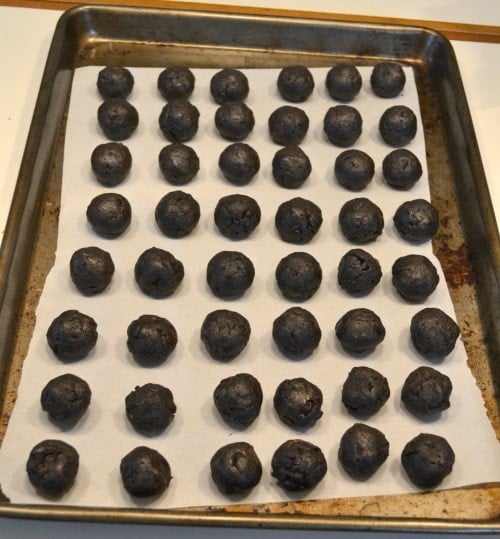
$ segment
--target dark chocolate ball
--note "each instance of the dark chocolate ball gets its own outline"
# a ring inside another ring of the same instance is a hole
[[[211,80],[210,85],[210,91],[213,98],[219,105],[230,102],[239,102],[243,101],[247,98],[249,91],[249,87],[248,80],[245,74],[236,69],[229,68],[225,68],[214,75]]]
[[[287,299],[294,301],[304,301],[311,298],[319,288],[322,280],[322,270],[320,265],[314,257],[308,253],[302,252],[294,252],[280,260],[275,273],[277,284],[283,296]]]
[[[163,98],[168,101],[183,98],[188,99],[194,90],[195,82],[195,78],[192,72],[185,66],[172,66],[164,69],[160,74],[157,81],[157,87]]]
[[[274,320],[272,332],[273,339],[281,353],[294,359],[301,359],[310,356],[318,346],[321,339],[321,329],[315,317],[308,311],[299,307],[292,307],[284,312]]]
[[[393,218],[396,229],[402,238],[408,241],[412,241],[419,242],[429,240],[437,231],[439,227],[439,214],[437,209],[430,203],[423,199],[417,199],[408,201],[399,206]]]
[[[128,147],[121,143],[111,142],[98,145],[93,151],[91,157],[91,166],[97,180],[102,184],[108,187],[112,187],[117,185],[123,181],[130,171],[132,163],[132,157]]]
[[[350,477],[359,480],[365,480],[374,474],[387,459],[389,452],[389,443],[383,433],[377,429],[361,423],[357,423],[345,431],[341,439],[338,454],[339,460],[343,468]]]
[[[67,310],[62,313],[52,321],[47,332],[47,340],[50,347],[58,359],[62,361],[74,361],[82,359],[93,349],[97,341],[97,325],[93,318],[76,310]]]
[[[117,141],[128,139],[137,128],[139,121],[138,113],[135,107],[126,100],[119,98],[113,98],[105,101],[98,107],[98,122],[105,136],[110,140]]]
[[[388,144],[397,147],[408,145],[415,136],[417,131],[417,120],[415,115],[409,107],[402,105],[397,105],[387,109],[382,115],[379,122],[379,130],[383,140]]]
[[[359,243],[367,243],[375,240],[382,232],[384,225],[384,220],[383,215],[379,207],[366,198],[356,198],[345,203],[342,207],[339,213],[339,222],[342,233],[349,241]]]
[[[182,185],[186,184],[192,180],[199,170],[200,166],[199,158],[194,149],[181,143],[173,143],[166,146],[160,151],[159,158],[159,164],[160,170],[164,178],[169,182],[175,185]]]
[[[347,105],[338,105],[328,110],[324,118],[324,130],[328,139],[331,143],[341,147],[345,147],[353,145],[360,136],[362,131],[362,118],[357,109]]]
[[[345,350],[349,352],[363,353],[372,351],[385,339],[385,328],[377,314],[370,310],[365,308],[357,308],[346,312],[338,321],[335,327],[335,332],[338,339]]]
[[[369,253],[361,249],[352,249],[345,254],[341,259],[338,268],[338,283],[348,294],[361,296],[370,293],[380,281],[382,274],[380,263]]]
[[[163,108],[160,114],[159,121],[160,129],[167,140],[174,142],[179,142],[183,143],[192,139],[198,131],[199,119],[200,114],[198,108],[185,99],[178,99],[169,102]]]
[[[173,294],[180,284],[184,277],[184,268],[182,262],[176,259],[171,253],[155,247],[153,247],[143,252],[139,257],[134,268],[135,279],[139,287],[143,293],[154,298],[164,298]]]
[[[95,246],[81,248],[74,252],[70,260],[70,272],[71,278],[78,291],[84,295],[89,296],[95,295],[103,292],[109,286],[115,270],[115,266],[109,253]]]
[[[305,244],[311,241],[318,231],[323,221],[321,209],[311,201],[298,197],[280,204],[275,217],[275,225],[281,239],[287,242],[297,244]]]
[[[345,188],[352,191],[360,191],[366,188],[373,178],[375,167],[373,159],[362,150],[347,150],[338,155],[335,162],[334,170],[335,176],[340,185]]]
[[[58,422],[63,422],[68,420],[73,421],[77,420],[83,416],[89,406],[91,399],[91,391],[87,382],[75,375],[68,373],[52,379],[46,384],[41,393],[41,406],[44,411],[47,412],[51,420]]]
[[[132,212],[130,204],[125,197],[117,193],[104,193],[93,198],[87,208],[86,212],[87,220],[96,233],[104,237],[114,238],[122,234],[130,225]]]
[[[274,452],[271,463],[272,469],[272,476],[276,478],[279,486],[286,490],[293,491],[301,491],[315,487],[323,478],[326,474],[327,470],[327,462],[321,449],[309,442],[298,439],[293,439],[285,442]]]
[[[452,352],[455,346],[456,341],[459,335],[459,330],[458,326],[454,320],[441,310],[437,308],[425,308],[414,315],[411,321],[410,330],[412,343],[420,354],[429,359],[438,360],[442,359]]]
[[[285,380],[280,383],[276,390],[273,401],[275,409],[281,421],[293,428],[309,428],[316,424],[323,414],[321,409],[323,401],[323,396],[321,390],[316,385],[301,377]]]
[[[284,67],[278,76],[277,85],[278,90],[282,98],[291,102],[303,102],[310,96],[314,88],[314,81],[311,72],[305,66],[297,65]]]
[[[386,402],[390,395],[390,391],[387,379],[377,371],[368,367],[363,366],[359,367],[354,367],[350,372],[342,387],[342,402],[349,412],[354,416],[367,417],[372,415],[379,411]]]
[[[219,160],[219,166],[225,178],[232,184],[240,186],[248,184],[258,172],[260,168],[260,160],[257,152],[252,147],[247,144],[241,143],[235,143],[226,147],[220,155]]]
[[[222,380],[215,389],[213,395],[215,405],[223,420],[230,425],[247,426],[254,422],[259,415],[263,399],[263,395],[261,386],[258,380],[250,374],[245,373],[241,373]]]
[[[131,322],[127,329],[127,346],[135,361],[144,366],[155,366],[164,362],[172,353],[177,345],[178,339],[177,333],[175,327],[165,318],[154,315],[141,315],[139,318]]]
[[[254,199],[245,195],[236,194],[224,196],[217,203],[214,213],[214,220],[217,227],[221,234],[226,237],[233,240],[239,240],[248,238],[260,223],[261,215],[260,207]]]
[[[455,459],[455,455],[452,448],[445,438],[433,434],[421,433],[407,443],[403,450],[401,457],[402,464],[410,480],[417,486],[421,488],[432,488],[438,485],[445,477],[451,473]]]
[[[352,65],[344,63],[340,63],[331,68],[326,77],[326,88],[329,94],[333,99],[344,102],[348,102],[354,99],[358,94],[361,88],[362,82],[361,76],[357,68]]]
[[[126,68],[118,66],[107,66],[99,72],[97,82],[97,88],[103,99],[118,98],[126,99],[131,92],[134,84],[134,78],[130,71]]]
[[[30,483],[43,495],[54,498],[59,498],[69,490],[74,483],[79,467],[79,454],[72,446],[60,440],[49,439],[41,442],[34,446],[30,453],[26,467],[27,472]]]
[[[173,191],[164,196],[157,205],[155,211],[155,220],[162,233],[171,238],[179,238],[184,237],[192,232],[198,223],[200,218],[200,207],[197,201],[188,193],[180,191]]]
[[[125,490],[132,496],[140,498],[160,495],[166,490],[169,485],[172,478],[169,464],[165,458],[156,450],[143,446],[138,446],[122,458],[120,465],[120,472]]]
[[[234,494],[241,494],[249,491],[255,487],[260,481],[262,474],[262,465],[253,447],[249,444],[245,442],[235,442],[219,448],[210,460],[211,477],[214,482],[222,493],[227,495]]]
[[[235,141],[240,141],[246,138],[250,133],[254,127],[255,123],[253,112],[248,106],[241,102],[230,102],[222,105],[218,108],[215,114],[215,125],[221,136],[228,140]]]
[[[426,366],[422,366],[411,372],[404,382],[401,394],[401,400],[409,411],[416,416],[425,416],[446,410],[450,407],[450,403],[449,399],[452,389],[452,384],[449,377],[430,367]]]
[[[405,190],[409,189],[419,180],[422,175],[422,166],[417,156],[407,149],[402,148],[391,151],[384,159],[382,165],[383,176],[388,185],[396,189]]]
[[[392,282],[397,291],[405,300],[413,302],[422,302],[435,290],[439,282],[439,276],[435,267],[429,259],[422,255],[411,254],[397,259],[392,266]]]
[[[231,299],[240,297],[249,289],[253,282],[255,275],[255,269],[250,259],[240,252],[232,251],[222,251],[212,257],[207,266],[207,282],[209,287],[214,295],[222,299]]]
[[[374,66],[371,75],[370,80],[373,91],[378,97],[387,98],[393,98],[399,95],[403,89],[406,81],[405,74],[400,64],[393,62],[380,62]]]
[[[288,146],[276,152],[272,162],[272,169],[273,177],[278,185],[285,188],[294,189],[301,187],[309,176],[312,170],[311,163],[308,157],[300,147],[296,146]]]
[[[174,402],[172,392],[167,388],[159,384],[148,383],[142,386],[136,386],[134,391],[128,394],[125,400],[126,412],[126,416],[134,428],[141,433],[155,433],[163,431],[173,421],[177,408]]]
[[[219,309],[211,312],[205,318],[202,325],[200,335],[202,341],[211,357],[220,361],[229,361],[237,357],[244,349],[247,345],[251,334],[251,328],[247,319],[242,315],[237,312],[223,309]]]
[[[301,143],[306,136],[309,126],[309,120],[305,112],[301,108],[286,105],[278,108],[270,116],[268,122],[268,126],[271,139],[276,143],[284,146],[297,145]]]

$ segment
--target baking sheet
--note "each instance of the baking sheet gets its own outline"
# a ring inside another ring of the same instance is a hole
[[[80,453],[81,465],[75,486],[63,499],[64,504],[114,506],[135,505],[120,485],[119,460],[136,445],[149,445],[164,454],[171,464],[174,479],[164,496],[152,503],[150,507],[175,507],[227,503],[210,482],[208,462],[218,446],[241,439],[253,443],[264,467],[262,482],[244,501],[255,502],[288,499],[270,475],[271,454],[284,440],[299,436],[321,446],[327,458],[330,472],[310,496],[318,498],[413,492],[400,467],[399,456],[406,442],[421,431],[446,435],[458,457],[453,473],[442,483],[443,488],[495,480],[491,471],[500,470],[499,448],[483,408],[481,397],[467,368],[462,344],[438,367],[455,382],[451,408],[433,421],[421,423],[400,407],[399,392],[407,373],[425,363],[409,346],[409,320],[423,305],[406,305],[391,288],[390,269],[396,257],[416,251],[432,258],[430,244],[415,246],[399,241],[392,225],[392,214],[405,199],[430,197],[425,176],[410,192],[395,192],[380,181],[381,160],[392,149],[378,141],[377,122],[386,107],[402,102],[417,111],[418,103],[412,72],[407,70],[407,85],[401,97],[388,101],[372,97],[368,88],[369,68],[361,68],[365,87],[354,102],[364,119],[363,135],[354,147],[366,150],[378,165],[373,183],[360,195],[343,190],[332,180],[334,158],[342,151],[322,139],[322,119],[328,107],[336,104],[325,95],[323,84],[327,69],[313,69],[316,85],[313,99],[301,105],[310,118],[310,130],[302,146],[313,163],[313,173],[301,190],[283,190],[272,181],[270,160],[279,147],[268,140],[267,118],[273,110],[284,103],[275,92],[276,70],[246,70],[252,91],[246,103],[254,110],[257,125],[247,140],[261,155],[261,172],[251,184],[241,189],[225,182],[217,168],[218,155],[228,143],[218,136],[212,124],[216,106],[208,96],[208,84],[214,70],[195,70],[197,85],[192,101],[201,109],[200,130],[191,144],[200,156],[201,170],[192,183],[180,188],[192,194],[201,204],[202,218],[193,235],[180,241],[163,237],[154,224],[154,207],[165,193],[176,188],[163,181],[157,165],[158,152],[167,143],[159,131],[157,119],[164,102],[156,93],[157,69],[132,69],[136,82],[130,101],[139,109],[140,128],[127,142],[135,161],[129,179],[115,190],[131,200],[134,221],[125,235],[112,241],[96,237],[85,222],[85,207],[94,196],[105,191],[92,177],[88,160],[94,147],[105,140],[94,120],[100,100],[94,87],[99,67],[76,69],[68,118],[58,252],[37,312],[38,322],[25,366],[18,399],[0,455],[2,485],[13,501],[40,503],[26,477],[24,466],[30,448],[43,438],[56,437],[72,443]],[[361,483],[351,480],[338,468],[336,455],[341,434],[356,421],[341,408],[340,389],[351,367],[363,364],[377,369],[389,379],[391,399],[368,423],[383,431],[391,444],[389,459],[371,480]],[[323,269],[323,284],[316,296],[302,305],[316,315],[324,335],[314,356],[298,363],[285,359],[274,349],[271,337],[272,320],[292,304],[281,298],[274,285],[274,269],[283,255],[302,249],[316,256]],[[336,223],[340,205],[356,196],[367,196],[381,207],[387,223],[383,235],[365,248],[380,260],[384,274],[379,287],[367,298],[351,298],[337,288],[336,270],[340,257],[353,246],[343,239]],[[220,421],[212,405],[212,392],[220,379],[239,372],[252,372],[261,382],[264,393],[264,407],[257,421],[245,431],[234,431]],[[47,380],[68,371],[87,379],[94,396],[88,413],[73,430],[61,433],[45,416],[39,405],[39,394]],[[180,340],[174,355],[161,367],[146,370],[134,364],[126,349],[126,327],[144,312],[167,317],[176,326]],[[76,308],[96,318],[100,338],[95,351],[86,360],[67,366],[56,361],[46,343],[45,332],[51,320],[65,309]],[[136,386],[153,380],[172,389],[179,410],[172,425],[161,435],[150,439],[135,432],[124,417],[124,397]],[[283,379],[303,375],[324,391],[324,416],[311,430],[297,433],[279,422],[271,408],[275,388]],[[199,329],[206,314],[217,307],[237,310],[249,319],[253,333],[248,347],[240,357],[226,365],[210,359],[199,340]],[[184,264],[187,274],[177,294],[165,300],[153,300],[139,293],[133,279],[133,265],[141,252],[152,245],[172,251]],[[257,275],[252,289],[241,299],[227,303],[211,296],[205,284],[205,267],[211,256],[222,249],[241,250],[253,260]],[[361,306],[372,308],[381,316],[388,334],[375,353],[362,360],[349,357],[337,344],[332,333],[336,322],[346,310]],[[69,281],[68,261],[74,249],[93,244],[110,251],[117,269],[111,287],[99,297],[81,297]],[[274,214],[279,204],[295,196],[312,199],[323,209],[324,224],[313,242],[303,247],[280,242],[274,229]],[[255,234],[249,239],[235,243],[220,236],[213,224],[213,210],[219,198],[237,191],[256,198],[264,216]],[[453,311],[441,272],[441,284],[424,306],[440,306],[451,315]],[[408,147],[426,164],[421,123],[417,137]],[[463,439],[463,425],[474,425],[474,437]],[[475,458],[481,446],[481,459]]]

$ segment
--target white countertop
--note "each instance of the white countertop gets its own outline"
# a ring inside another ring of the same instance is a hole
[[[0,67],[2,74],[0,85],[0,215],[0,241],[2,236],[16,180],[50,42],[60,11],[14,8],[0,6]],[[500,45],[466,42],[453,42],[463,80],[498,223],[500,212],[500,154],[498,150],[498,126],[500,122]],[[342,532],[294,532],[255,530],[240,530],[138,526],[73,523],[40,522],[0,519],[0,538],[33,538],[38,537],[65,538],[96,537],[125,539],[139,536],[145,539],[172,536],[186,538],[228,538],[237,535],[243,539],[265,537],[272,539],[322,537],[334,538],[344,536]],[[445,0],[402,2],[398,0],[387,0],[382,3],[371,0],[352,2],[343,0],[330,4],[332,12],[472,23],[477,24],[500,25],[500,3],[496,0],[476,0],[470,3],[459,0]],[[321,0],[309,0],[305,6],[302,0],[226,0],[219,0],[220,4],[326,11],[329,4]],[[350,539],[379,537],[378,533],[351,533]],[[417,537],[417,534],[397,534],[393,537]]]

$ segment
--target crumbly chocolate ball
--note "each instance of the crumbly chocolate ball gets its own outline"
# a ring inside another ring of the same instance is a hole
[[[97,180],[105,186],[112,187],[117,185],[123,181],[130,171],[132,163],[132,157],[128,147],[121,143],[111,142],[98,145],[93,151],[91,157],[91,166]]]
[[[352,191],[360,191],[366,188],[373,178],[375,167],[373,159],[367,154],[360,150],[347,150],[338,155],[335,162],[334,171],[335,176],[340,185],[345,188]]]
[[[321,390],[314,384],[303,378],[287,379],[280,383],[276,390],[273,401],[275,409],[279,417],[284,423],[293,428],[313,427],[323,414],[321,409],[323,401],[323,396]]]
[[[422,242],[430,239],[437,231],[439,227],[439,214],[437,209],[430,203],[423,199],[414,199],[406,202],[399,206],[394,216],[393,220],[396,228],[401,237],[408,241]]]
[[[359,367],[354,367],[350,372],[342,387],[342,402],[349,412],[354,416],[367,417],[372,415],[379,411],[388,399],[390,395],[390,391],[387,379],[377,371],[368,367],[363,366]]]
[[[312,170],[311,162],[308,157],[300,147],[296,146],[288,146],[276,152],[272,162],[272,169],[273,177],[278,185],[285,188],[294,189],[301,187],[309,176]]]
[[[393,98],[399,95],[403,89],[406,81],[405,74],[400,64],[393,62],[380,62],[374,66],[371,74],[370,81],[373,91],[378,97],[387,98]]]
[[[138,446],[122,458],[120,465],[120,472],[125,490],[132,496],[140,498],[160,495],[166,490],[169,485],[172,478],[170,466],[166,459],[156,450],[143,446]]]
[[[247,345],[251,334],[251,328],[247,319],[242,315],[237,312],[223,309],[210,312],[205,318],[201,328],[201,339],[211,357],[220,361],[229,361],[237,357],[244,349]]]
[[[172,353],[177,345],[178,339],[177,333],[175,327],[165,318],[154,315],[141,315],[140,317],[129,324],[127,331],[127,346],[135,361],[141,365],[146,366],[155,366],[164,362]]]
[[[51,420],[58,422],[71,421],[75,421],[81,418],[86,411],[91,401],[91,391],[87,382],[75,375],[68,373],[52,379],[46,384],[41,393],[41,406],[44,411],[47,412]]]
[[[74,361],[82,359],[93,349],[97,341],[97,325],[93,318],[76,310],[67,310],[62,313],[51,322],[46,335],[48,343],[50,347],[58,359],[62,361]]]
[[[367,243],[375,240],[381,234],[384,227],[384,220],[382,212],[378,206],[366,198],[355,198],[345,203],[342,207],[339,213],[339,222],[341,230],[344,235],[349,241],[359,243]]]
[[[87,219],[93,230],[102,237],[114,238],[124,233],[130,224],[132,212],[130,202],[123,196],[116,193],[104,193],[93,198],[87,208],[86,213]]]
[[[455,458],[454,451],[446,439],[440,436],[426,433],[422,433],[417,436],[408,442],[403,450],[401,457],[402,464],[410,480],[417,486],[421,488],[432,488],[438,485],[445,477],[451,473]]]
[[[311,298],[319,288],[322,280],[322,270],[320,265],[314,257],[308,253],[302,252],[294,252],[280,260],[275,273],[277,284],[283,296],[287,299],[294,301],[304,301]]]
[[[29,480],[39,493],[46,496],[54,498],[59,498],[64,494],[73,486],[79,467],[79,454],[72,446],[60,440],[49,439],[41,442],[34,446],[30,453],[26,467]]]
[[[357,308],[347,312],[340,318],[335,327],[335,333],[341,344],[346,351],[351,352],[363,353],[372,351],[384,340],[386,332],[381,320],[375,312],[365,308]]]
[[[155,220],[162,233],[171,238],[179,238],[184,237],[192,232],[198,223],[200,218],[200,207],[197,201],[188,193],[181,191],[173,191],[164,196],[157,205],[155,211]]]
[[[154,298],[164,298],[173,294],[180,284],[184,277],[184,268],[182,262],[176,259],[171,253],[155,247],[153,247],[143,252],[139,257],[134,268],[135,279],[139,287],[143,293]]]
[[[211,477],[214,482],[222,493],[227,495],[244,493],[254,488],[260,481],[262,474],[262,465],[253,447],[249,444],[245,442],[235,442],[219,448],[210,460]]]
[[[389,443],[383,433],[377,429],[361,423],[357,423],[346,430],[341,439],[338,454],[339,460],[343,468],[350,477],[359,480],[364,480],[372,476],[387,459],[389,452]]]
[[[362,118],[357,109],[347,105],[338,105],[329,109],[324,118],[324,130],[328,139],[331,143],[341,147],[347,147],[353,145],[360,136],[362,131]]]
[[[402,105],[397,105],[387,109],[380,118],[379,125],[379,130],[383,140],[388,144],[395,147],[405,146],[415,137],[417,129],[417,120],[415,115],[409,107]]]
[[[275,225],[281,239],[287,242],[297,244],[305,244],[311,241],[318,231],[323,221],[321,209],[311,201],[298,197],[280,204],[275,217]]]
[[[301,108],[290,106],[282,106],[275,110],[270,116],[268,122],[268,126],[271,139],[276,143],[284,146],[297,145],[301,143],[306,136],[309,126],[309,120],[305,112]]]
[[[327,471],[327,462],[321,449],[309,442],[298,439],[293,439],[285,442],[274,452],[271,463],[272,469],[272,476],[276,478],[279,486],[286,490],[293,491],[300,491],[315,487],[323,478]]]
[[[260,160],[257,152],[252,147],[247,144],[241,143],[235,143],[226,147],[221,154],[219,158],[219,166],[225,178],[232,184],[240,186],[248,184],[258,172],[260,168]]]
[[[113,98],[105,101],[98,107],[98,122],[105,136],[110,140],[117,141],[128,139],[137,128],[139,121],[138,113],[135,107],[126,100],[119,98]]]
[[[107,288],[110,283],[115,270],[115,266],[109,253],[97,247],[85,247],[74,252],[70,260],[70,274],[73,282],[80,293],[87,296],[91,296],[101,293]]]
[[[231,425],[247,426],[254,422],[259,415],[263,399],[263,395],[261,386],[258,380],[250,374],[245,373],[241,373],[222,380],[215,389],[213,395],[215,405],[223,420]]]
[[[304,358],[312,354],[318,346],[321,339],[321,329],[315,317],[308,311],[299,307],[292,307],[284,312],[274,320],[272,333],[273,339],[281,353],[292,358]]]
[[[218,202],[214,212],[214,220],[217,227],[221,234],[226,237],[233,240],[239,240],[248,238],[259,224],[261,217],[261,211],[259,206],[254,199],[245,195],[235,194],[222,197]]]
[[[126,99],[131,92],[134,84],[134,78],[130,71],[126,68],[118,66],[107,66],[99,72],[97,82],[97,88],[103,99],[118,98]]]
[[[167,101],[184,98],[185,99],[189,98],[194,89],[195,83],[195,78],[192,72],[185,66],[172,66],[164,69],[160,74],[157,81],[157,86],[160,93]]]
[[[178,99],[169,102],[163,108],[160,114],[159,121],[160,129],[167,140],[174,142],[178,142],[182,143],[191,140],[198,131],[199,119],[200,114],[197,108],[186,99]]]
[[[383,178],[388,185],[396,189],[405,190],[409,189],[419,180],[422,175],[422,166],[417,156],[407,149],[401,148],[391,151],[384,159],[382,165]]]
[[[370,293],[380,281],[382,274],[380,263],[369,253],[361,249],[353,249],[344,254],[340,261],[338,268],[338,283],[348,294],[361,296]]]
[[[354,99],[358,94],[362,85],[362,79],[357,67],[344,63],[340,63],[331,68],[326,77],[326,88],[329,94],[333,99],[344,102],[348,102]]]
[[[236,141],[240,141],[246,138],[254,128],[255,122],[254,116],[252,110],[245,104],[241,102],[230,102],[222,105],[218,108],[215,114],[215,125],[221,136],[227,140]]]
[[[240,297],[249,289],[253,282],[255,275],[255,270],[253,264],[250,259],[240,252],[232,251],[222,251],[212,257],[207,266],[207,282],[209,287],[214,295],[222,299],[231,299]]]
[[[297,65],[284,67],[278,76],[277,85],[278,90],[282,98],[291,102],[303,102],[310,96],[314,88],[314,81],[311,72],[305,66]]]
[[[392,282],[397,291],[405,300],[413,302],[422,302],[435,290],[439,282],[439,276],[435,267],[427,257],[420,255],[411,254],[397,259],[392,266]]]
[[[135,429],[142,433],[150,433],[161,432],[173,421],[177,408],[174,402],[172,392],[167,388],[159,384],[149,383],[142,386],[136,386],[134,391],[127,395],[125,402],[127,418]]]
[[[230,102],[239,102],[243,101],[247,98],[249,91],[249,87],[248,80],[245,74],[236,69],[227,68],[220,71],[213,76],[210,83],[210,91],[213,98],[219,105]]]
[[[456,341],[459,335],[459,330],[458,326],[454,320],[441,310],[437,308],[426,308],[416,313],[412,318],[410,327],[411,339],[413,344],[418,352],[425,357],[432,360],[440,360],[447,356],[454,349]]]
[[[183,185],[188,183],[192,180],[199,170],[200,166],[199,158],[194,149],[181,143],[173,143],[166,146],[160,151],[159,158],[159,164],[160,170],[164,178],[170,183],[176,185]]]
[[[449,399],[452,389],[452,384],[449,377],[430,367],[426,366],[422,366],[411,372],[404,382],[401,394],[401,400],[409,411],[416,416],[425,416],[446,410],[450,407],[450,403]]]

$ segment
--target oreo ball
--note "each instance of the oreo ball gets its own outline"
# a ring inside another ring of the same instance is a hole
[[[120,464],[120,471],[124,488],[131,496],[143,498],[162,495],[168,487],[172,478],[170,466],[167,460],[156,450],[143,446],[139,446],[134,449],[124,456]]]
[[[360,150],[347,150],[338,155],[335,162],[334,171],[335,176],[340,185],[345,188],[352,191],[360,191],[366,188],[373,178],[375,168],[373,159],[367,154]]]
[[[131,92],[134,84],[134,78],[130,71],[126,68],[119,66],[107,66],[99,72],[97,82],[97,88],[100,94],[104,99],[117,98],[126,99]]]
[[[352,249],[345,254],[341,259],[338,268],[338,283],[348,294],[358,296],[369,294],[380,281],[382,274],[380,263],[369,253],[361,249]]]
[[[331,68],[328,73],[326,79],[326,89],[330,96],[337,101],[348,102],[354,99],[358,94],[361,88],[362,80],[361,76],[357,68],[352,65],[344,63],[340,63]]]
[[[219,361],[229,361],[234,359],[244,350],[248,343],[251,332],[251,328],[247,319],[242,315],[237,312],[223,309],[219,309],[211,312],[204,319],[201,329],[201,339],[211,357]]]
[[[177,344],[178,340],[176,329],[169,320],[159,316],[145,314],[130,323],[127,329],[127,346],[135,361],[140,365],[149,367],[161,364],[172,354]]]
[[[422,166],[417,156],[407,149],[401,148],[391,151],[384,159],[382,165],[383,177],[387,184],[395,189],[404,190],[410,189],[418,181],[422,175]]]
[[[370,310],[365,308],[357,308],[346,312],[338,321],[335,327],[335,333],[342,346],[346,351],[351,352],[362,353],[371,352],[384,340],[386,332],[381,320],[377,314]]]
[[[394,216],[393,220],[396,228],[400,236],[407,241],[416,242],[421,242],[429,240],[437,231],[439,227],[439,214],[437,209],[430,203],[423,199],[414,199],[406,202],[399,206]]]
[[[222,105],[218,108],[215,114],[215,126],[222,137],[231,141],[240,141],[246,138],[250,133],[254,127],[255,123],[253,112],[248,106],[241,102],[230,102]]]
[[[310,96],[314,88],[314,81],[311,72],[305,66],[297,65],[284,67],[278,76],[277,85],[278,90],[282,98],[291,102],[303,102]]]
[[[236,426],[245,427],[254,422],[259,415],[263,399],[263,395],[261,386],[258,380],[250,374],[244,373],[240,373],[222,380],[215,389],[213,395],[215,405],[218,411],[225,422],[231,425]]]
[[[132,157],[128,147],[121,143],[111,142],[98,145],[93,151],[91,157],[91,166],[96,179],[103,185],[107,187],[114,187],[123,181],[130,171],[132,163]]]
[[[306,136],[309,126],[309,120],[305,112],[301,108],[290,106],[282,106],[275,110],[270,116],[268,122],[268,126],[271,139],[276,143],[284,146],[297,145],[301,143]]]
[[[130,224],[132,211],[130,204],[124,196],[116,193],[104,193],[93,198],[87,208],[86,212],[87,220],[94,231],[101,236],[109,238],[114,238],[123,234]]]
[[[159,158],[159,164],[160,170],[165,180],[174,185],[184,185],[190,182],[195,176],[199,170],[200,166],[199,158],[194,149],[181,143],[173,143],[166,146],[160,151]]]
[[[345,203],[342,207],[339,213],[339,223],[342,233],[349,241],[359,243],[367,243],[375,240],[382,232],[384,225],[384,220],[383,215],[379,207],[366,198],[356,198]]]
[[[126,414],[129,421],[136,430],[141,433],[158,433],[163,431],[173,421],[177,408],[174,402],[172,392],[167,388],[159,384],[148,383],[142,386],[136,386],[135,390],[128,394],[125,400]]]
[[[195,83],[195,78],[192,72],[185,66],[172,66],[164,69],[160,74],[157,81],[157,86],[160,93],[167,101],[184,98],[185,99],[189,98],[194,89]]]
[[[109,253],[97,247],[93,246],[79,249],[72,254],[70,261],[70,274],[73,282],[78,291],[84,295],[89,296],[100,294],[107,288],[111,281],[115,270],[113,261]]]
[[[368,367],[363,366],[352,368],[342,387],[342,402],[351,415],[362,417],[367,417],[373,415],[378,412],[387,401],[390,395],[390,391],[387,379],[377,371]]]
[[[68,310],[63,312],[53,320],[48,329],[46,336],[49,345],[56,357],[62,361],[66,362],[79,360],[85,358],[94,347],[97,341],[97,324],[93,318],[76,310]]]
[[[225,68],[214,75],[211,80],[210,85],[210,91],[212,96],[216,103],[220,105],[231,102],[239,102],[243,101],[247,98],[249,91],[249,87],[248,80],[245,74],[236,69],[229,68]]]
[[[250,259],[240,252],[232,251],[222,251],[212,257],[207,266],[207,282],[209,287],[214,295],[222,299],[234,299],[240,297],[249,289],[253,282],[255,275],[255,269]]]
[[[138,113],[135,107],[126,100],[119,98],[113,98],[105,101],[98,107],[98,122],[105,136],[110,140],[117,141],[128,139],[137,128],[139,121]]]
[[[409,107],[402,105],[397,105],[387,109],[382,115],[379,122],[379,129],[382,139],[388,144],[395,147],[405,146],[413,140],[417,131],[417,120],[415,115]]]
[[[323,221],[321,209],[311,201],[297,197],[282,203],[278,208],[275,218],[275,225],[279,235],[282,240],[290,243],[299,244],[305,244],[311,241],[318,231]]]
[[[194,137],[198,130],[199,118],[200,114],[197,108],[186,99],[176,99],[168,103],[163,108],[160,114],[159,121],[160,129],[167,140],[174,142],[178,142],[182,143],[190,140]]]
[[[292,307],[284,312],[274,320],[272,332],[273,340],[282,354],[292,359],[302,359],[311,355],[318,346],[321,339],[321,330],[315,317],[308,311],[299,307]]]
[[[393,62],[380,62],[374,66],[371,74],[370,81],[373,92],[379,97],[386,98],[392,98],[396,97],[400,94],[404,87],[406,80],[405,74],[400,64]]]
[[[310,175],[312,169],[310,160],[301,148],[297,146],[288,146],[278,151],[277,151],[273,158],[272,165],[272,169],[273,177],[277,184],[288,189],[295,189],[301,187]]]
[[[427,359],[436,360],[440,360],[449,355],[454,348],[457,339],[459,335],[459,329],[455,321],[440,309],[436,308],[426,308],[415,314],[412,318],[410,327],[411,339],[414,346],[419,353]]]
[[[347,147],[353,145],[361,135],[362,129],[362,118],[359,112],[353,107],[346,105],[339,105],[329,108],[324,118],[323,126],[327,137],[331,143],[341,147]]]
[[[91,391],[87,382],[81,378],[71,373],[67,373],[56,377],[50,380],[44,387],[41,393],[41,407],[48,415],[51,420],[57,422],[76,421],[82,417],[88,408],[91,400]]]
[[[426,416],[446,410],[450,407],[450,403],[449,399],[452,389],[452,384],[449,377],[430,367],[423,366],[416,369],[409,374],[404,382],[401,394],[401,399],[408,411],[417,416]]]
[[[309,428],[316,424],[323,414],[321,409],[323,401],[323,396],[321,390],[314,384],[304,378],[303,377],[285,380],[280,383],[276,390],[273,401],[275,409],[281,421],[292,428]]]
[[[261,211],[259,206],[254,199],[245,195],[235,194],[222,197],[218,202],[214,212],[214,220],[217,227],[221,234],[226,237],[233,240],[239,240],[248,238],[253,232],[260,222],[261,216]]]
[[[165,298],[173,294],[180,284],[184,277],[184,268],[182,262],[176,259],[171,253],[155,247],[153,247],[143,252],[139,257],[135,265],[134,272],[136,282],[143,293],[155,299]]]
[[[319,288],[322,280],[322,270],[320,265],[312,255],[304,252],[294,252],[281,259],[276,269],[275,274],[276,280],[280,291],[285,298],[294,301],[304,301],[311,298],[315,294]]]
[[[425,301],[430,294],[435,290],[439,282],[439,276],[435,267],[429,259],[422,255],[411,254],[397,259],[392,266],[392,282],[397,291],[406,301],[413,302],[420,302]]]
[[[190,234],[198,224],[200,217],[200,207],[197,201],[188,193],[181,191],[173,191],[164,196],[157,205],[155,211],[155,219],[158,226],[163,234],[170,238],[181,238]]]
[[[242,186],[248,184],[254,177],[260,169],[260,160],[256,151],[249,145],[242,143],[235,143],[226,147],[220,155],[219,160],[219,167],[227,181],[235,185]]]

